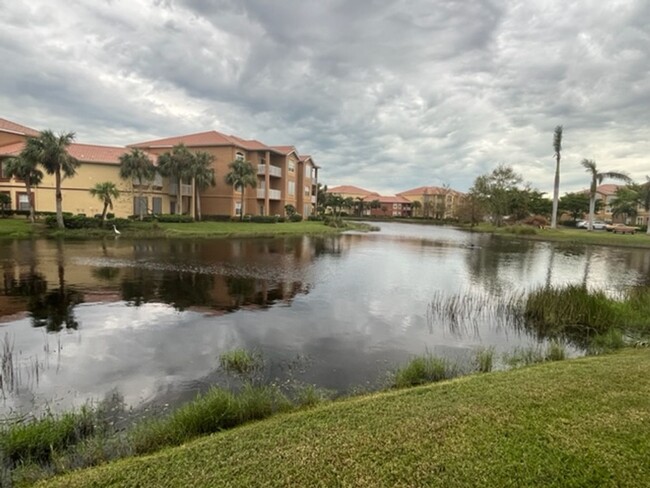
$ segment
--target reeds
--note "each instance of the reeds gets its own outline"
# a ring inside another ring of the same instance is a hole
[[[451,378],[457,375],[457,369],[445,359],[434,356],[430,354],[414,357],[408,364],[396,371],[393,383],[394,388],[404,388],[429,383],[436,382]]]

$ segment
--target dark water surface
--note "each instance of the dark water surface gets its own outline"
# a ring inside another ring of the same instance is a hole
[[[133,241],[120,238],[89,242],[30,240],[0,242],[0,265],[4,276],[0,288],[0,416],[71,408],[116,392],[131,406],[153,403],[179,403],[212,385],[227,381],[218,366],[220,353],[237,348],[256,350],[266,359],[268,379],[305,382],[344,393],[358,387],[377,387],[388,372],[414,355],[428,352],[453,357],[467,356],[478,346],[493,346],[500,352],[537,343],[536,338],[496,320],[476,320],[471,327],[457,327],[429,314],[433,296],[470,292],[497,297],[544,284],[582,283],[614,293],[630,285],[647,284],[650,273],[650,251],[644,250],[562,245],[502,239],[445,228],[398,224],[381,224],[382,232],[324,237],[227,240],[153,240]]]

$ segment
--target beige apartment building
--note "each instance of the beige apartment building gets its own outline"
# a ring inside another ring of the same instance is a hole
[[[438,219],[453,218],[457,218],[458,214],[458,209],[464,194],[453,189],[431,186],[423,186],[396,194],[412,202],[420,202],[419,208],[413,208],[413,216],[428,217]]]
[[[293,146],[268,146],[260,142],[222,134],[216,131],[172,137],[125,146],[108,146],[72,143],[69,147],[69,153],[81,162],[75,177],[63,179],[62,186],[64,211],[92,215],[102,212],[102,203],[88,192],[98,182],[113,181],[122,192],[113,211],[117,217],[124,217],[137,213],[138,201],[151,213],[176,213],[181,203],[184,214],[195,215],[195,189],[191,181],[182,182],[179,189],[178,184],[158,175],[142,189],[142,201],[137,183],[119,179],[119,157],[133,148],[139,148],[145,151],[155,163],[159,155],[171,150],[173,146],[182,143],[193,151],[206,151],[214,156],[213,168],[215,172],[216,186],[201,192],[202,215],[241,215],[241,193],[225,183],[229,163],[237,159],[250,161],[257,174],[257,188],[245,188],[243,213],[253,215],[285,215],[285,206],[291,204],[306,218],[315,212],[318,168],[310,155],[300,155]],[[4,172],[4,166],[8,158],[19,155],[27,138],[40,135],[37,130],[0,118],[0,192],[10,195],[13,209],[25,210],[29,208],[29,197],[22,182],[8,178]],[[31,196],[37,211],[55,211],[55,193],[54,176],[46,175],[41,185],[34,189]]]

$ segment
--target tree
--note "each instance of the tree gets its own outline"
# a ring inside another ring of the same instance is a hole
[[[643,204],[642,199],[642,188],[638,185],[631,184],[627,186],[618,188],[614,197],[611,202],[612,212],[613,216],[623,216],[627,224],[627,218],[635,218],[638,214],[638,206]]]
[[[113,200],[119,198],[120,193],[115,183],[107,181],[108,182],[102,182],[96,183],[94,187],[89,190],[90,194],[102,201],[103,205],[102,217],[102,228],[106,220],[107,208],[113,209]]]
[[[190,177],[195,158],[193,154],[189,151],[185,145],[181,143],[173,147],[171,152],[167,152],[161,155],[158,160],[158,169],[161,175],[168,177],[176,182],[178,186],[177,195],[178,202],[177,211],[179,215],[183,213],[182,196],[182,179]]]
[[[411,206],[413,215],[414,217],[416,213],[420,213],[421,212],[416,212],[416,210],[421,210],[422,208],[422,203],[418,200],[414,200],[411,204]]]
[[[587,159],[583,159],[581,162],[582,165],[591,176],[591,183],[589,192],[590,202],[589,208],[588,231],[593,231],[593,223],[595,211],[596,192],[598,186],[605,178],[621,180],[627,183],[631,182],[631,180],[627,174],[620,172],[608,171],[610,172],[599,172],[596,165],[595,161]]]
[[[355,200],[355,205],[356,213],[358,217],[362,217],[363,216],[364,206],[364,201],[363,197],[357,197]]]
[[[317,212],[322,215],[324,214],[327,206],[328,189],[327,185],[322,186],[319,182],[317,185],[316,197],[317,199]]]
[[[228,165],[230,171],[226,174],[225,181],[227,184],[232,186],[235,191],[237,191],[238,187],[241,192],[240,215],[240,221],[243,221],[244,211],[244,195],[246,187],[254,188],[257,183],[257,176],[252,164],[248,161],[240,160],[235,160]]]
[[[560,170],[560,165],[562,145],[563,126],[559,125],[555,127],[553,142],[554,154],[556,161],[556,166],[554,184],[552,211],[551,220],[551,229],[557,229],[557,217],[559,201]]]
[[[50,130],[43,130],[38,137],[29,138],[26,143],[25,149],[20,153],[27,158],[37,160],[44,168],[47,173],[55,176],[56,220],[57,218],[57,225],[60,229],[64,228],[63,214],[62,209],[62,200],[61,183],[63,178],[73,177],[80,162],[68,153],[68,149],[74,140],[75,136],[74,132],[61,133],[57,136]]]
[[[560,211],[571,214],[574,222],[589,212],[590,199],[588,193],[584,192],[579,192],[577,193],[567,193],[560,198],[558,207]],[[596,212],[601,207],[601,203],[598,199],[596,202]]]
[[[290,218],[297,214],[297,211],[294,205],[290,204],[288,204],[284,206],[286,216]]]
[[[491,214],[493,223],[497,226],[501,226],[504,217],[510,213],[512,205],[512,193],[522,181],[522,177],[514,171],[510,166],[500,165],[489,174],[478,176],[469,192],[474,194],[476,198],[481,200],[485,203]]]
[[[214,162],[214,156],[206,152],[200,151],[194,154],[194,158],[191,170],[191,175],[195,182],[196,200],[196,207],[198,220],[202,220],[201,203],[200,193],[210,187],[214,187],[216,184],[214,169],[211,164]]]
[[[35,154],[31,151],[24,149],[19,156],[10,158],[5,167],[5,173],[9,178],[13,177],[24,182],[29,204],[30,221],[33,225],[35,218],[34,199],[32,193],[32,188],[38,186],[42,181],[44,174],[38,167],[39,162]]]
[[[0,213],[1,211],[3,218],[5,215],[5,211],[7,207],[10,207],[11,203],[11,198],[8,194],[4,193],[0,193]]]
[[[650,178],[646,177],[646,182],[639,186],[639,197],[640,203],[643,207],[646,212],[650,212]],[[646,223],[647,227],[646,234],[650,235],[650,217]]]
[[[137,180],[139,191],[139,195],[138,212],[140,220],[143,220],[144,214],[144,209],[142,203],[145,183],[152,181],[155,175],[155,168],[153,162],[146,153],[139,149],[133,148],[130,153],[124,153],[119,157],[120,165],[119,175],[122,179],[131,181],[133,192],[135,191],[133,183],[133,180]]]

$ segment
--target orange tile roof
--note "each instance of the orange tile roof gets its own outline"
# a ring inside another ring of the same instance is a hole
[[[596,192],[605,195],[615,195],[617,190],[623,186],[625,185],[609,184],[602,184],[597,187]]]
[[[372,194],[365,197],[364,196],[364,200],[369,201],[377,200],[381,203],[394,204],[392,203],[410,204],[413,202],[403,197],[397,195],[395,196],[383,196],[375,194]]]
[[[91,163],[120,164],[119,157],[130,150],[125,147],[118,147],[73,143],[67,148],[70,155],[82,162]],[[24,142],[20,142],[0,147],[0,156],[17,156],[24,147]],[[153,154],[145,153],[155,162],[157,157]]]
[[[31,136],[35,137],[39,135],[39,131],[10,121],[4,118],[0,118],[0,131],[14,133],[22,135]]]
[[[282,154],[287,155],[291,153],[291,152],[295,152],[297,156],[299,154],[294,146],[271,146],[271,148],[281,153]]]
[[[206,146],[239,145],[235,140],[215,130],[198,133],[171,137],[143,142],[129,145],[129,147],[146,148],[151,147],[171,147],[182,143],[189,147]]]
[[[364,195],[364,196],[371,195],[378,195],[377,193],[366,190],[365,189],[350,185],[343,185],[331,188],[328,188],[328,193],[333,193],[348,194],[348,193]]]
[[[441,187],[431,186],[422,186],[417,188],[398,193],[397,196],[419,196],[424,194],[433,195],[440,195],[447,194],[458,195],[462,195],[462,193],[452,189],[446,189]]]

